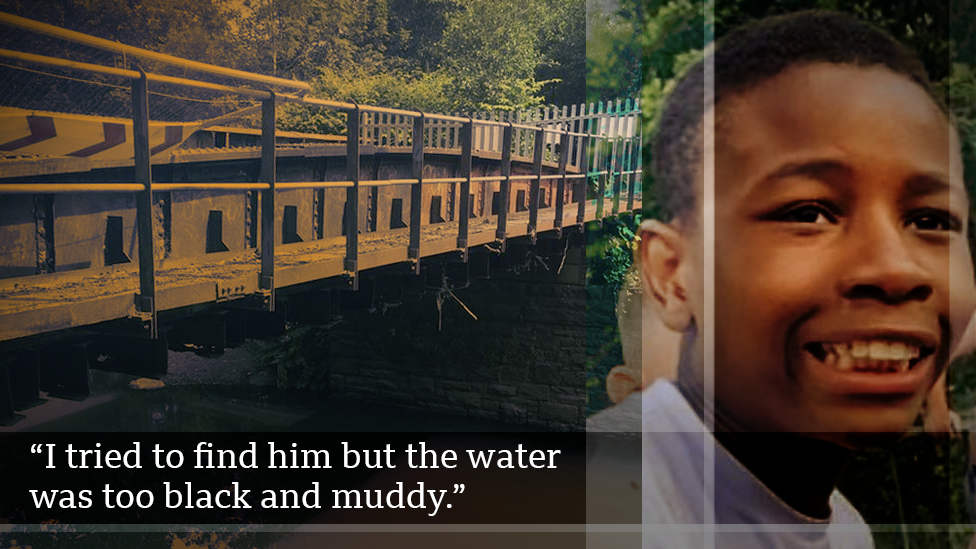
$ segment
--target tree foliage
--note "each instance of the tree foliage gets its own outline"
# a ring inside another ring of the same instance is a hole
[[[516,4],[485,0],[468,0],[449,18],[442,38],[438,44],[437,51],[445,69],[456,77],[459,98],[464,98],[479,110],[514,109],[538,105],[542,102],[541,85],[535,78],[535,71],[541,60],[540,43],[546,15],[545,4],[539,0],[524,0]]]
[[[381,0],[352,1],[344,0],[245,0],[243,9],[236,13],[234,22],[239,29],[240,48],[252,56],[246,60],[250,70],[264,74],[279,75],[305,80],[314,75],[320,67],[330,67],[338,71],[357,65],[369,65],[383,62],[382,52],[389,37],[388,24],[388,2]]]
[[[132,2],[125,0],[90,0],[86,1],[42,0],[0,0],[0,10],[72,30],[147,49],[185,57],[202,62],[228,64],[236,58],[236,43],[227,23],[232,15],[223,4],[215,0],[159,0],[151,2]]]
[[[583,0],[243,0],[233,5],[217,0],[0,0],[0,10],[119,42],[195,60],[259,73],[313,82],[317,94],[332,99],[355,99],[385,106],[438,110],[466,110],[513,109],[583,101],[585,8]],[[287,112],[283,122],[296,124],[288,129],[323,127],[320,123]]]
[[[562,105],[581,103],[585,97],[588,77],[586,59],[586,26],[588,17],[584,0],[546,0],[546,10],[547,22],[541,28],[540,51],[543,61],[536,67],[536,77],[538,81],[549,82],[543,88],[543,95],[547,104]]]
[[[637,0],[622,0],[618,3],[609,5],[598,0],[590,0],[588,7],[588,19],[586,51],[587,83],[587,102],[610,100],[622,97],[637,97],[641,88],[641,3]]]
[[[378,72],[362,67],[355,67],[342,72],[330,69],[322,69],[318,77],[312,82],[313,95],[360,103],[412,110],[424,110],[430,112],[448,112],[456,108],[456,104],[450,99],[450,89],[455,81],[443,70],[426,73],[418,71],[409,72],[399,69]],[[279,108],[278,127],[294,131],[342,136],[346,130],[346,114],[337,111],[294,104],[285,104]]]

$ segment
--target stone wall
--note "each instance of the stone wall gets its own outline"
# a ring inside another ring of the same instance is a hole
[[[408,408],[501,421],[536,428],[560,430],[583,430],[586,408],[585,381],[586,298],[582,246],[565,246],[562,242],[548,247],[549,254],[537,248],[512,249],[501,260],[506,263],[490,269],[489,279],[469,278],[469,286],[441,292],[444,279],[441,267],[429,262],[424,275],[404,286],[378,280],[372,290],[373,299],[355,309],[339,305],[342,321],[329,329],[328,358],[330,397],[380,401]],[[448,276],[449,287],[460,281]]]

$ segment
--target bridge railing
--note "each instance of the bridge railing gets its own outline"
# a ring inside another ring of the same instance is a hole
[[[510,122],[522,126],[535,126],[557,131],[546,132],[544,160],[555,162],[558,155],[559,140],[558,130],[574,133],[595,135],[620,141],[622,147],[637,150],[633,145],[640,140],[640,108],[637,100],[628,99],[595,103],[575,105],[546,107],[513,111],[462,113],[450,113],[453,117],[464,118],[469,116],[476,121]],[[367,113],[363,118],[361,138],[365,144],[389,147],[408,147],[412,129],[411,116],[385,113]],[[460,149],[461,124],[455,121],[432,119],[425,129],[425,144],[432,149]],[[474,150],[500,153],[502,125],[476,124],[473,145]],[[518,128],[514,142],[516,156],[531,157],[534,141],[528,128]],[[567,165],[578,170],[582,166],[584,153],[581,140],[574,140]],[[628,164],[637,162],[625,154],[623,162]]]
[[[607,198],[611,198],[611,213],[622,211],[621,197],[626,192],[626,210],[633,210],[640,174],[640,135],[635,132],[637,110],[606,112],[574,112],[568,116],[521,120],[520,115],[476,117],[430,113],[343,102],[86,63],[1,49],[0,58],[19,63],[121,79],[130,83],[135,176],[133,182],[105,184],[28,183],[22,184],[0,183],[0,194],[89,193],[131,193],[135,194],[140,289],[135,298],[136,311],[151,325],[151,333],[156,337],[156,268],[153,193],[162,191],[227,190],[253,193],[253,208],[259,212],[260,257],[259,288],[268,310],[274,310],[276,221],[275,201],[279,191],[302,189],[346,189],[344,269],[356,286],[359,262],[361,223],[359,212],[365,188],[402,184],[410,188],[409,244],[406,252],[418,273],[422,241],[422,201],[425,184],[458,184],[456,247],[467,260],[471,183],[491,182],[499,185],[499,203],[494,237],[503,247],[509,235],[508,225],[513,182],[528,182],[528,235],[535,241],[539,217],[541,185],[554,183],[554,229],[562,232],[566,207],[576,208],[575,225],[581,226],[586,218],[588,180],[596,181],[596,218],[604,218]],[[149,85],[164,84],[190,89],[214,91],[248,97],[261,103],[261,166],[257,181],[230,183],[153,183],[149,136]],[[276,104],[287,102],[346,112],[346,135],[360,138],[346,140],[346,180],[279,182],[276,173]],[[363,145],[401,147],[412,154],[411,178],[366,181],[359,166]],[[424,177],[425,156],[447,150],[459,150],[460,160],[456,177]],[[472,171],[474,153],[498,155],[500,174],[476,176]],[[55,35],[64,30],[2,14],[0,22]],[[260,83],[265,77],[197,64],[196,70]],[[86,40],[95,47],[118,48],[117,44],[72,33],[67,39]],[[513,158],[531,161],[532,174],[512,174]],[[284,81],[274,83],[302,91],[303,84]],[[192,63],[167,56],[161,62]],[[555,169],[555,174],[544,173],[544,163]]]

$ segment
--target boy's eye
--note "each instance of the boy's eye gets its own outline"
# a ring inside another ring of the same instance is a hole
[[[837,217],[828,206],[820,203],[803,202],[805,203],[787,205],[772,213],[769,218],[776,221],[791,223],[818,224],[837,223]]]
[[[945,231],[960,231],[963,223],[955,216],[948,212],[939,210],[922,210],[908,217],[906,221],[906,225],[915,228],[920,231],[928,232]]]

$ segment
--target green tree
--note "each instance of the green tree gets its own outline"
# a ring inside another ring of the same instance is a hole
[[[442,38],[437,46],[441,66],[456,78],[454,97],[456,107],[467,110],[507,110],[538,106],[543,100],[541,93],[544,82],[536,80],[536,70],[542,60],[540,49],[540,38],[546,14],[546,4],[541,0],[504,1],[494,0],[469,0],[458,4],[463,7],[450,15]]]
[[[540,52],[542,59],[536,70],[536,80],[551,82],[542,88],[546,104],[559,105],[579,104],[585,101],[587,81],[586,50],[586,32],[587,16],[585,0],[546,0],[546,21],[541,30]]]
[[[442,38],[447,27],[449,17],[462,7],[456,0],[390,0],[389,43],[386,52],[387,56],[407,68],[430,72],[437,70],[440,60],[437,45]]]
[[[0,0],[0,10],[68,29],[133,46],[214,64],[235,67],[238,56],[229,28],[230,15],[217,0],[161,0],[141,3],[118,0]],[[30,67],[24,70],[3,66],[0,78],[12,83],[3,99],[5,105],[33,109],[124,117],[130,116],[128,84],[115,77],[86,74],[79,79],[77,74],[66,75],[57,69]],[[108,66],[142,68],[148,71],[182,77],[198,77],[194,73],[141,58],[121,55],[40,34],[8,29],[4,36],[4,47],[8,49]],[[151,87],[151,116],[166,120],[191,120],[218,116],[236,108],[240,103],[235,99],[215,94],[156,84]],[[191,97],[191,101],[174,98]]]
[[[641,3],[637,0],[622,0],[608,3],[596,0],[590,0],[587,7],[588,21],[586,41],[587,101],[592,102],[611,100],[623,97],[636,97],[641,90]]]
[[[706,39],[706,31],[700,2],[691,0],[680,0],[666,3],[653,1],[644,11],[642,41],[645,76],[644,86],[641,92],[643,124],[643,136],[653,136],[664,102],[678,80],[688,68],[701,59]],[[645,139],[645,146],[651,139]]]
[[[425,72],[400,70],[376,71],[366,67],[354,67],[341,72],[326,68],[321,69],[319,76],[312,82],[314,96],[346,101],[351,100],[361,104],[378,105],[393,108],[431,112],[448,112],[453,106],[447,91],[455,81],[443,71]],[[346,115],[333,110],[293,104],[287,104],[279,107],[278,128],[285,130],[336,135],[344,135],[346,130]]]
[[[582,100],[583,44],[581,34],[586,21],[583,0],[242,0],[231,8],[220,0],[0,0],[1,10],[119,42],[195,60],[254,72],[319,83],[318,90],[330,98],[365,98],[385,105],[436,110],[469,110],[512,109],[537,106],[544,102],[574,102]],[[62,56],[79,50],[51,51],[54,40],[19,34],[13,49]],[[111,55],[85,49],[86,61],[104,64],[119,64]],[[311,119],[297,122],[294,126],[323,126]],[[146,64],[146,70],[166,72],[167,68]]]
[[[939,81],[949,76],[953,48],[949,32],[950,18],[961,17],[962,13],[951,14],[951,9],[960,10],[947,2],[930,2],[923,0],[900,0],[896,2],[873,0],[778,0],[762,2],[754,0],[736,0],[738,1],[717,3],[715,18],[717,36],[722,36],[729,30],[754,19],[808,9],[820,9],[841,11],[851,13],[882,28],[915,51],[922,59],[932,79]]]
[[[229,12],[216,0],[159,0],[152,2],[131,2],[122,0],[0,0],[0,10],[53,25],[138,47],[186,57],[205,62],[225,63],[233,57],[231,36],[228,31]]]
[[[344,70],[355,65],[382,65],[384,45],[388,37],[388,18],[389,6],[386,0],[245,0],[234,23],[239,30],[238,46],[247,54],[246,64],[251,71],[309,81],[316,76],[320,67],[330,67],[334,70]]]

